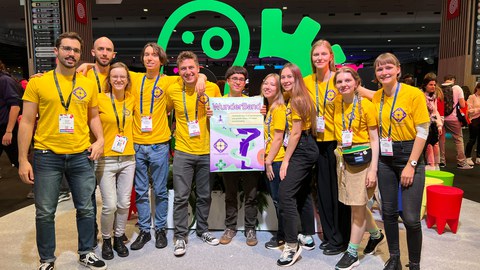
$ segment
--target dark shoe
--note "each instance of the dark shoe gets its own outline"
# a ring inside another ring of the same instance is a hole
[[[158,249],[164,248],[167,246],[168,242],[166,235],[166,233],[165,229],[159,229],[161,230],[156,230],[155,235],[155,240],[156,240],[155,244],[156,248],[160,248]]]
[[[131,244],[130,249],[133,250],[137,250],[142,249],[145,244],[151,240],[151,235],[149,231],[148,232],[140,231],[140,233],[134,242]]]
[[[230,243],[235,236],[236,235],[236,231],[228,228],[226,228],[224,232],[219,241],[220,243],[221,244],[225,245]]]
[[[111,238],[107,238],[109,239],[103,239],[102,252],[102,258],[106,260],[110,260],[114,258],[114,254],[112,248]]]
[[[128,243],[129,239],[126,237],[125,232],[121,237],[122,240],[125,244]]]
[[[202,241],[210,245],[215,246],[219,244],[219,240],[215,238],[215,236],[209,232],[205,232],[201,235],[197,235]]]
[[[269,241],[265,243],[265,247],[268,249],[272,249],[272,250],[284,248],[283,247],[286,241],[282,240],[278,240],[274,235]]]
[[[327,248],[330,244],[329,242],[325,241],[323,242],[319,245],[319,249],[323,250],[327,249]]]
[[[290,266],[292,265],[299,259],[302,249],[298,243],[297,242],[296,247],[292,247],[287,244],[285,244],[283,251],[280,258],[277,261],[277,265],[282,266]]]
[[[114,237],[113,249],[116,251],[119,257],[127,257],[129,254],[128,248],[125,245],[123,241],[122,237]]]
[[[79,263],[86,267],[87,267],[94,270],[103,270],[107,269],[107,266],[104,261],[100,260],[93,251],[89,253],[80,255]]]
[[[415,263],[409,262],[410,263],[405,266],[411,270],[420,270],[420,265],[419,263]]]
[[[384,270],[402,270],[402,264],[401,266],[400,256],[391,256],[387,262],[385,264]]]
[[[256,237],[256,233],[255,229],[250,229],[252,228],[248,229],[247,229],[245,233],[246,239],[246,244],[249,246],[253,246],[257,245],[258,241]]]
[[[445,168],[446,166],[446,164],[444,163],[439,163],[439,167],[441,168]]]
[[[339,246],[341,247],[336,247],[332,245],[328,245],[328,246],[323,252],[324,255],[337,255],[346,251],[348,246],[347,245]]]
[[[345,252],[344,254],[335,267],[336,270],[348,270],[352,269],[360,264],[359,261],[358,257],[352,256],[349,252]]]
[[[42,263],[39,267],[38,270],[54,270],[54,263],[52,262],[46,262]]]
[[[375,239],[369,238],[369,240],[364,250],[364,254],[367,255],[371,255],[375,253],[376,251],[377,246],[382,242],[384,238],[384,235],[381,231],[380,233],[381,235],[379,239]]]

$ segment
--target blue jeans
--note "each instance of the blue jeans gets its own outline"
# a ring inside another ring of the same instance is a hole
[[[140,231],[149,232],[151,227],[151,212],[149,196],[149,174],[153,182],[153,188],[155,199],[155,212],[154,225],[156,230],[163,229],[166,227],[167,214],[168,210],[168,201],[167,180],[169,168],[168,155],[169,146],[168,143],[163,143],[159,144],[146,145],[138,144],[134,144],[136,162],[135,179],[134,183],[136,194],[136,204],[138,211],[138,220]]]
[[[94,240],[94,229],[95,217],[91,197],[96,185],[95,180],[92,163],[88,158],[89,152],[85,151],[81,153],[73,154],[56,154],[51,151],[45,150],[35,150],[33,164],[35,180],[34,187],[36,214],[36,236],[37,246],[41,262],[52,262],[56,260],[54,254],[56,245],[55,240],[55,216],[60,188],[61,182],[64,174],[66,178],[72,194],[73,202],[76,209],[76,220],[78,235],[78,254],[86,254],[93,250]]]

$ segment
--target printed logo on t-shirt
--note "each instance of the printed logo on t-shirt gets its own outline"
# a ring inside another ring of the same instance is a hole
[[[163,93],[163,91],[160,87],[156,86],[154,92],[154,97],[156,98],[160,98]]]
[[[132,112],[130,110],[126,109],[125,110],[125,116],[128,117],[132,115]]]
[[[336,95],[336,92],[334,90],[330,89],[326,91],[328,92],[327,93],[326,95],[327,101],[331,102],[335,99]]]
[[[198,100],[203,104],[207,104],[209,101],[209,97],[207,95],[203,94],[203,95],[198,97]]]
[[[72,94],[79,100],[83,100],[87,95],[86,91],[81,87],[78,87],[74,89]]]
[[[401,108],[396,108],[398,109],[395,109],[393,113],[392,118],[399,123],[404,119],[405,119],[407,115],[405,111]]]

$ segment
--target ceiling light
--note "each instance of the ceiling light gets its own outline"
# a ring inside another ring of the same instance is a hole
[[[173,32],[177,32],[176,28],[175,30],[174,28]]]
[[[143,9],[144,12],[148,12],[148,9],[146,8]]]
[[[425,29],[427,27],[425,26],[421,26],[422,29]]]
[[[282,8],[283,10],[287,10],[289,8],[287,6],[283,6]]]
[[[391,39],[388,39],[387,42],[391,42]]]
[[[363,49],[363,52],[366,52],[366,49]]]
[[[419,47],[418,45],[417,49],[421,49],[420,45]]]

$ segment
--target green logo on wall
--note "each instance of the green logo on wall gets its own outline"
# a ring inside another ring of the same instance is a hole
[[[282,11],[279,9],[264,9],[262,12],[261,29],[261,43],[259,58],[272,57],[276,57],[281,58],[298,65],[304,76],[311,74],[310,55],[311,44],[314,42],[315,38],[321,27],[319,23],[308,17],[303,17],[294,33],[289,34],[282,31]],[[247,23],[241,14],[231,6],[222,2],[213,0],[199,0],[186,3],[173,12],[163,27],[158,40],[158,44],[168,51],[168,43],[174,30],[181,21],[192,13],[199,12],[212,12],[219,13],[230,19],[234,24],[238,32],[239,40],[238,51],[232,65],[244,66],[246,62],[250,48],[250,32]],[[226,30],[220,27],[212,27],[205,31],[201,39],[201,43],[202,49],[208,58],[219,59],[226,57],[231,51],[233,42],[230,33]],[[336,44],[332,46],[335,58],[335,63],[338,64],[345,62],[346,58],[340,46]],[[196,38],[194,33],[190,31],[185,31],[182,35],[182,41],[186,44],[192,44]],[[215,49],[211,47],[211,39],[215,37],[220,38],[223,42],[223,46],[219,49]]]

